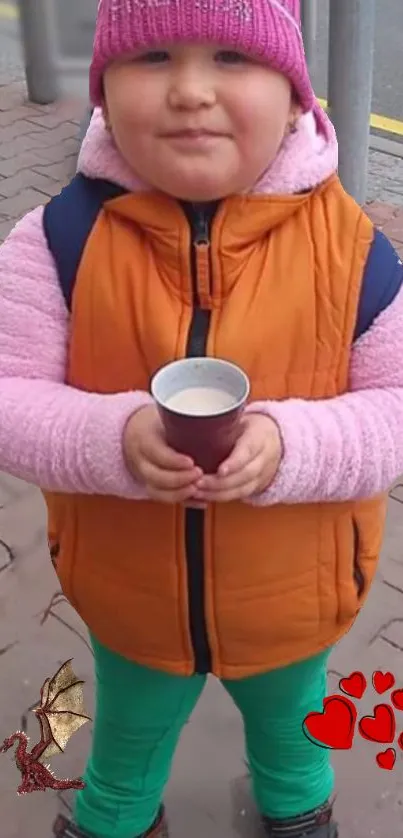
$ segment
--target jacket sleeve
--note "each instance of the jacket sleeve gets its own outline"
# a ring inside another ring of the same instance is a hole
[[[272,417],[279,427],[284,445],[284,456],[277,475],[269,488],[259,496],[250,499],[251,504],[262,505],[280,503],[331,502],[366,498],[387,490],[403,472],[403,368],[401,348],[403,344],[403,290],[401,289],[393,301],[375,320],[371,326],[354,344],[351,357],[349,393],[328,400],[310,401],[291,399],[280,402],[261,402],[250,405],[248,411],[260,412]]]
[[[16,226],[0,249],[0,470],[47,490],[95,494],[111,494],[130,499],[142,499],[145,491],[134,480],[125,465],[122,449],[122,435],[128,419],[137,409],[153,401],[147,393],[133,392],[105,395],[89,393],[72,388],[65,383],[68,343],[69,317],[60,288],[53,259],[47,247],[43,231],[43,208],[39,207],[28,215]]]

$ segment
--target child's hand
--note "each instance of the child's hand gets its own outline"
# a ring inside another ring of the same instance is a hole
[[[270,485],[276,474],[283,455],[281,436],[277,424],[270,418],[261,414],[251,414],[245,416],[243,420],[243,432],[230,456],[220,467],[216,475],[202,477],[198,483],[197,491],[194,497],[199,501],[210,502],[226,502],[246,499],[257,493],[260,493]]]
[[[169,503],[181,503],[194,496],[195,486],[202,475],[202,471],[194,465],[192,459],[173,450],[166,444],[163,425],[156,407],[150,406],[141,409],[130,418],[125,430],[123,440],[123,447],[127,465],[133,476],[147,488],[149,495],[153,500]]]

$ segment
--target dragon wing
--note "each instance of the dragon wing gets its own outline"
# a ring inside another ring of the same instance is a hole
[[[54,755],[64,752],[69,739],[81,726],[92,719],[86,714],[84,704],[83,687],[84,681],[78,680],[72,668],[72,658],[62,665],[58,671],[52,678],[45,681],[42,687],[40,705],[33,710],[37,717],[41,727],[42,736],[41,740],[46,746],[39,758],[40,762],[44,762]]]

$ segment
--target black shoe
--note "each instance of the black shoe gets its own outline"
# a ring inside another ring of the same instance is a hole
[[[96,838],[95,834],[81,831],[73,821],[60,814],[57,817],[53,825],[53,833],[56,838]],[[162,809],[152,827],[142,836],[138,836],[138,838],[169,838],[164,809]]]
[[[53,825],[53,835],[57,838],[96,838],[89,833],[85,833],[76,826],[73,821],[67,818],[63,815],[59,813]]]
[[[328,803],[318,809],[314,810],[303,815],[288,819],[276,820],[265,817],[263,820],[264,829],[268,838],[338,838],[339,834],[337,825],[332,818],[332,805]]]

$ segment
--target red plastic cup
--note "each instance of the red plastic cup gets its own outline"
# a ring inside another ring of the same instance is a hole
[[[188,358],[170,363],[159,370],[152,379],[151,392],[158,406],[165,430],[168,444],[174,449],[191,457],[205,474],[215,474],[220,464],[230,455],[239,436],[241,416],[250,391],[249,379],[241,369],[232,363],[219,359],[204,357],[200,358]]]

